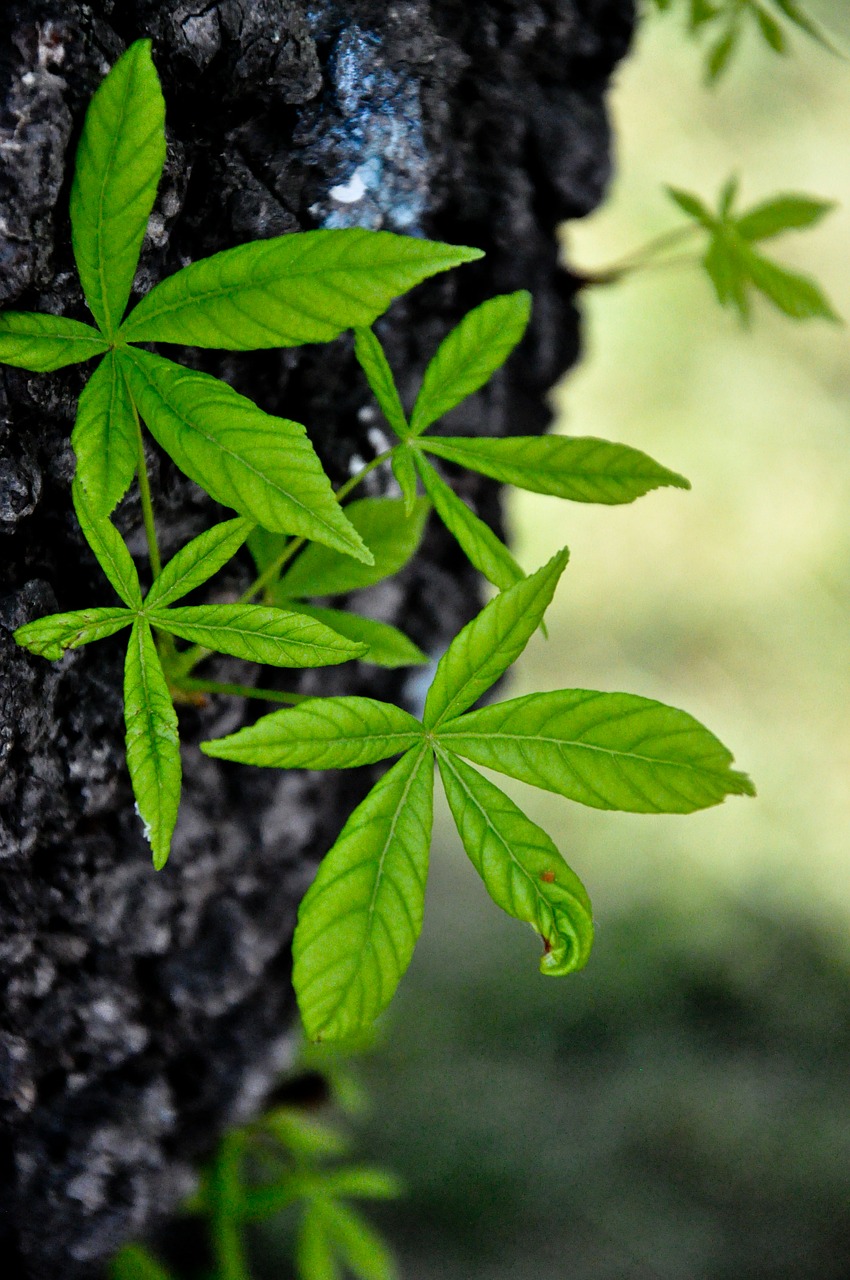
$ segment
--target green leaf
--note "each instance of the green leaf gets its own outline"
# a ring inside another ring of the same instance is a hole
[[[100,85],[89,105],[77,153],[70,208],[73,249],[87,303],[105,336],[112,337],[121,321],[130,293],[141,247],[165,159],[165,106],[159,82],[151,57],[149,40],[139,40],[132,44]]]
[[[783,268],[752,250],[747,250],[745,259],[747,270],[753,285],[769,299],[783,313],[795,319],[820,318],[839,323],[840,319],[819,287],[813,280]]]
[[[371,564],[371,555],[343,513],[302,425],[266,414],[253,403],[216,378],[185,368],[147,352],[135,350],[120,356],[135,401],[151,433],[180,468],[216,500],[274,532],[290,532],[333,546]]]
[[[313,1118],[297,1107],[279,1107],[264,1115],[259,1122],[261,1128],[272,1133],[285,1148],[296,1156],[314,1161],[323,1158],[340,1157],[348,1151],[350,1144],[347,1138],[337,1130]]]
[[[106,576],[121,599],[132,609],[140,609],[142,605],[142,595],[137,571],[123,539],[109,519],[98,514],[92,507],[91,499],[76,479],[72,485],[72,495],[76,514],[84,535]]]
[[[145,835],[152,849],[154,868],[163,869],[168,857],[179,805],[181,785],[181,766],[177,718],[150,629],[146,621],[139,619],[134,624],[126,657],[124,687],[127,761],[139,815],[143,823]]]
[[[563,690],[523,697],[479,710],[440,728],[440,744],[476,763],[595,808],[645,813],[689,813],[721,802],[727,795],[755,793],[747,776],[730,769],[733,757],[717,738],[687,713],[636,695],[578,690]]]
[[[338,664],[363,655],[366,646],[349,641],[321,623],[305,615],[281,609],[248,604],[234,603],[220,605],[180,606],[173,608],[151,608],[146,612],[151,625],[183,639],[215,651],[251,661],[280,667],[311,668]]]
[[[341,1040],[369,1024],[389,1002],[409,963],[421,928],[433,809],[433,763],[431,751],[424,747],[411,750],[387,772],[349,818],[337,842],[322,861],[316,878],[301,905],[293,946],[293,980],[306,1033],[310,1039]]]
[[[135,474],[138,457],[138,434],[132,404],[124,377],[116,361],[114,353],[110,351],[91,376],[80,397],[71,442],[77,460],[76,478],[86,491],[92,510],[101,516],[108,517],[129,488]]]
[[[395,479],[399,486],[404,500],[406,514],[410,515],[415,508],[417,493],[416,471],[413,454],[410,448],[401,445],[395,447],[391,456],[391,465]]]
[[[525,575],[509,551],[493,532],[454,492],[442,479],[428,461],[417,454],[415,462],[427,494],[444,524],[452,534],[473,566],[501,591],[522,580]]]
[[[795,0],[772,0],[774,6],[802,31],[828,51],[838,56],[843,56],[835,44],[827,37],[822,28],[818,25],[796,4]]]
[[[765,41],[776,53],[784,54],[787,50],[787,41],[782,27],[768,12],[758,5],[753,5],[752,7],[758,25]]]
[[[110,1262],[109,1276],[110,1280],[171,1280],[171,1275],[146,1249],[138,1245],[126,1245]]]
[[[238,518],[217,524],[188,543],[170,560],[152,586],[145,600],[145,608],[162,608],[173,603],[204,583],[229,562],[244,543],[254,527],[249,520]]]
[[[425,702],[424,723],[428,729],[436,730],[447,720],[452,719],[472,705],[507,669],[521,653],[542,620],[568,559],[568,551],[563,549],[538,571],[496,596],[454,639],[439,663]]]
[[[736,231],[744,240],[757,241],[773,237],[790,230],[807,228],[817,224],[836,207],[836,202],[816,199],[802,195],[788,194],[775,197],[755,206],[736,220]]]
[[[201,743],[201,749],[206,755],[258,766],[281,768],[335,769],[356,767],[377,762],[411,749],[423,741],[423,727],[412,716],[394,705],[356,696],[311,699],[293,708],[271,713],[226,738]]]
[[[591,905],[583,885],[566,863],[548,835],[530,820],[501,790],[460,759],[441,750],[437,758],[449,805],[466,851],[494,902],[512,917],[532,925],[544,941],[544,953],[539,965],[542,973],[559,977],[583,967],[589,957],[593,936]]]
[[[53,660],[59,659],[67,649],[75,649],[92,642],[109,637],[132,623],[133,615],[129,610],[121,608],[92,608],[68,613],[50,615],[19,627],[13,634],[17,644],[35,654]]]
[[[728,220],[734,203],[737,197],[740,183],[738,175],[733,173],[721,188],[719,200],[719,210],[721,219]]]
[[[745,323],[748,319],[750,312],[746,289],[745,277],[740,259],[730,245],[728,234],[725,232],[713,238],[703,259],[703,265],[711,281],[721,305],[732,305],[736,307]]]
[[[127,341],[154,341],[233,350],[252,350],[330,341],[347,328],[369,327],[394,299],[428,277],[484,256],[480,250],[358,228],[295,233],[239,246],[191,264],[156,286],[137,306],[121,329]]]
[[[336,1256],[321,1211],[321,1204],[313,1202],[309,1206],[302,1220],[297,1237],[295,1258],[298,1280],[343,1280],[342,1271],[336,1260]]]
[[[396,1280],[397,1273],[393,1258],[379,1235],[373,1231],[360,1215],[335,1201],[326,1201],[323,1205],[323,1213],[335,1244],[347,1265],[360,1280]]]
[[[356,328],[355,333],[355,354],[373,393],[388,423],[400,438],[405,438],[409,433],[406,416],[399,397],[395,381],[382,346],[374,332],[368,328]]]
[[[427,368],[410,420],[410,429],[414,435],[419,435],[435,421],[483,386],[504,363],[523,336],[530,316],[531,296],[526,290],[493,298],[468,313],[443,342]]]
[[[404,1186],[400,1179],[393,1174],[382,1169],[365,1166],[352,1166],[328,1171],[323,1180],[327,1192],[335,1197],[347,1197],[359,1199],[375,1199],[384,1200],[396,1198],[403,1194]]]
[[[0,315],[0,363],[37,372],[51,372],[69,365],[85,361],[108,350],[108,344],[94,328],[78,321],[43,313],[26,313],[7,311]]]
[[[373,555],[373,564],[357,563],[349,556],[316,544],[307,546],[285,572],[280,584],[281,593],[290,597],[310,597],[340,594],[369,586],[395,574],[410,560],[419,546],[428,512],[428,503],[422,499],[418,500],[411,516],[406,516],[403,500],[388,498],[364,498],[344,507],[345,515],[361,540]]]
[[[422,438],[422,448],[442,458],[500,481],[532,491],[575,501],[613,504],[630,502],[654,488],[668,485],[689,490],[689,481],[661,466],[645,454],[630,447],[592,438],[546,436],[542,437],[476,438]]]
[[[711,48],[709,52],[706,64],[706,74],[709,85],[716,83],[726,71],[740,39],[740,27],[733,23]]]
[[[671,186],[666,186],[666,192],[685,214],[709,230],[714,228],[716,220],[714,216],[708,208],[697,196]]]
[[[307,606],[300,603],[288,606],[286,600],[281,600],[282,607],[293,607],[298,611],[316,619],[350,640],[368,647],[358,660],[390,669],[428,664],[429,658],[406,635],[392,625],[348,611]]]

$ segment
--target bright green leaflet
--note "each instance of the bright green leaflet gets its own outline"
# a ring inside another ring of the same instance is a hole
[[[155,869],[161,869],[167,861],[179,804],[181,784],[181,766],[177,717],[149,626],[145,620],[137,620],[133,626],[126,658],[124,688],[127,760],[138,811],[152,852]]]
[[[405,510],[409,514],[414,510],[417,494],[416,469],[412,450],[403,446],[394,448],[391,459],[391,465],[394,477],[399,486],[405,505]]]
[[[337,664],[364,655],[366,646],[348,640],[313,618],[282,609],[236,603],[218,605],[151,608],[147,615],[152,625],[184,640],[249,661],[282,667],[314,668]]]
[[[150,54],[150,40],[138,40],[119,59],[91,99],[79,145],[70,202],[73,247],[80,278],[90,310],[104,334],[111,339],[120,324],[130,293],[142,242],[156,194],[166,152],[164,128],[165,106],[156,72]]]
[[[429,660],[426,654],[403,633],[392,625],[348,611],[308,606],[298,602],[293,604],[284,598],[278,599],[275,594],[274,603],[285,608],[289,607],[316,619],[351,641],[366,646],[366,651],[359,656],[361,661],[388,668],[422,665],[426,665]]]
[[[485,523],[450,488],[426,459],[417,453],[413,458],[427,494],[440,518],[455,538],[472,565],[500,590],[506,589],[523,578],[523,572],[508,549]]]
[[[15,642],[36,655],[52,660],[58,660],[66,650],[80,647],[89,643],[109,637],[133,622],[133,614],[125,608],[92,608],[55,615],[50,615],[19,627],[14,633]]]
[[[51,372],[73,364],[85,361],[108,350],[108,343],[94,328],[78,321],[48,314],[6,311],[0,314],[0,362],[36,372]]]
[[[547,834],[527,817],[500,789],[452,754],[440,750],[437,761],[448,801],[466,852],[495,903],[513,917],[531,924],[543,939],[545,949],[540,964],[542,973],[560,977],[584,966],[589,956],[593,937],[591,906],[584,887],[568,866]]]
[[[370,564],[372,556],[343,513],[302,425],[269,415],[220,380],[182,367],[148,352],[129,350],[118,357],[139,410],[152,434],[185,473],[203,487],[212,497],[272,531],[293,533],[332,545]]]
[[[430,425],[484,385],[498,368],[502,366],[524,334],[530,317],[531,297],[526,291],[492,298],[468,313],[444,340],[427,368],[410,420],[410,431],[418,436]]]
[[[825,216],[836,208],[836,203],[796,194],[783,194],[761,203],[738,217],[736,223],[738,234],[745,239],[755,241],[771,238],[790,230],[801,230],[817,225]]]
[[[232,735],[201,744],[206,755],[267,767],[324,769],[357,767],[386,759],[414,747],[423,740],[423,727],[415,718],[394,705],[356,696],[313,699],[294,708],[272,713]]]
[[[423,437],[421,448],[442,458],[500,481],[528,490],[575,501],[608,504],[627,503],[658,487],[666,485],[684,489],[690,488],[689,481],[658,464],[645,454],[627,446],[591,438],[546,436],[542,437],[478,438]]]
[[[299,910],[299,923],[293,944],[293,979],[305,1028],[311,1039],[342,1039],[372,1021],[391,999],[411,957],[421,928],[433,806],[433,754],[424,744],[408,752],[382,778],[352,814],[332,850],[326,856]]]
[[[643,813],[687,813],[719,803],[729,794],[755,794],[748,777],[731,769],[732,754],[707,730],[687,713],[636,695],[578,690],[561,690],[557,692],[534,694],[474,711],[441,727],[440,743],[470,760],[594,808]]]
[[[104,572],[118,595],[131,609],[141,609],[142,598],[138,575],[132,559],[122,538],[109,519],[101,516],[92,510],[88,494],[76,480],[71,487],[76,514],[83,533]]]
[[[250,521],[240,518],[217,524],[194,539],[180,550],[168,563],[149,591],[145,601],[147,608],[168,606],[204,583],[230,561],[249,536],[253,527]]]
[[[371,388],[389,424],[401,440],[410,433],[405,413],[399,397],[394,378],[381,344],[370,328],[356,328],[355,333],[355,354]]]
[[[538,571],[495,597],[458,635],[440,660],[426,699],[423,718],[425,726],[433,731],[468,708],[502,675],[521,653],[541,622],[568,560],[568,551],[563,549]]]
[[[301,1223],[297,1237],[295,1261],[299,1280],[343,1280],[343,1275],[330,1240],[320,1206],[315,1203],[310,1206]]]
[[[331,1240],[344,1261],[359,1280],[396,1280],[397,1274],[393,1259],[380,1237],[368,1225],[360,1215],[335,1201],[318,1200],[315,1207]]]
[[[71,441],[77,460],[77,473],[94,510],[107,517],[129,488],[134,476],[138,460],[138,443],[136,423],[127,385],[114,353],[110,351],[97,367],[80,395]]]
[[[127,342],[155,341],[232,350],[252,350],[330,341],[346,329],[367,326],[386,310],[391,301],[428,277],[483,256],[480,250],[362,229],[309,231],[235,247],[194,263],[157,285],[138,305],[121,328]]]

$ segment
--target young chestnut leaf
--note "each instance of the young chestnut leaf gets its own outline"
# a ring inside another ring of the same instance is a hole
[[[215,651],[251,661],[280,667],[312,668],[338,664],[364,655],[367,646],[347,639],[316,620],[300,613],[254,605],[236,603],[216,605],[182,606],[167,608],[150,607],[145,611],[151,625],[172,635]]]
[[[362,697],[350,696],[311,699],[293,708],[271,713],[227,737],[202,743],[201,750],[209,756],[265,767],[322,769],[359,767],[386,759],[417,746],[424,738],[423,726],[408,713],[393,705]]]
[[[420,543],[428,513],[428,503],[423,499],[418,500],[411,515],[406,514],[402,500],[389,498],[364,498],[351,503],[344,508],[346,518],[373,555],[373,564],[360,563],[330,548],[316,544],[308,545],[285,570],[280,582],[280,594],[287,597],[300,598],[341,594],[373,585],[397,573],[414,555]],[[266,566],[258,563],[260,571]]]
[[[547,494],[574,501],[613,504],[630,502],[656,488],[666,486],[689,489],[689,481],[665,468],[640,451],[626,446],[592,438],[554,436],[493,438],[450,438],[425,436],[420,443],[422,448],[446,460],[501,481],[533,492]]]
[[[393,1258],[380,1236],[373,1230],[359,1214],[330,1197],[320,1202],[326,1229],[339,1254],[358,1280],[397,1280],[397,1272]]]
[[[72,496],[76,514],[84,535],[105,574],[118,595],[129,608],[137,610],[142,608],[142,596],[137,570],[123,539],[109,519],[94,510],[89,495],[76,478],[72,485]]]
[[[720,803],[728,795],[754,795],[754,789],[747,776],[731,769],[732,755],[717,738],[687,713],[649,699],[630,694],[561,689],[554,692],[529,695],[474,711],[439,727],[439,744],[471,761],[591,807],[641,813],[688,813]]]
[[[474,703],[507,669],[518,657],[541,622],[569,557],[565,547],[539,570],[498,595],[456,636],[438,664],[433,681],[426,698],[423,720],[427,729],[436,732],[448,720],[452,720]]]
[[[307,1035],[312,1039],[342,1039],[374,1020],[390,1000],[409,963],[421,928],[433,809],[433,752],[423,744],[407,752],[384,776],[351,815],[335,845],[325,857],[301,905],[293,945],[293,981]]]
[[[254,528],[251,521],[240,518],[219,523],[195,538],[172,557],[153,584],[145,600],[146,608],[160,608],[170,605],[204,583],[229,562],[244,543]]]
[[[349,611],[317,607],[275,598],[275,604],[293,609],[317,620],[351,641],[367,647],[358,660],[390,669],[409,666],[426,665],[429,659],[406,635],[392,625]]]
[[[133,622],[133,612],[124,608],[92,608],[60,614],[50,615],[23,625],[14,632],[14,638],[17,644],[34,654],[53,660],[61,658],[64,652],[113,635]]]
[[[750,283],[783,313],[795,319],[821,318],[839,324],[841,320],[816,282],[809,278],[782,267],[747,247],[742,245],[739,251]]]
[[[295,1261],[298,1280],[343,1280],[343,1271],[337,1261],[327,1225],[323,1216],[321,1202],[314,1199],[309,1205],[299,1226],[295,1248]]]
[[[191,264],[151,289],[121,327],[127,342],[166,342],[231,350],[252,350],[330,341],[346,329],[370,326],[394,299],[428,277],[484,256],[480,250],[359,228],[294,233],[235,247]]]
[[[51,372],[73,364],[83,362],[108,350],[108,343],[96,329],[79,321],[44,313],[26,313],[7,311],[0,314],[0,362],[35,372]]]
[[[394,447],[390,460],[394,477],[399,486],[404,501],[406,514],[411,514],[414,510],[417,498],[417,489],[416,470],[413,451],[404,445]]]
[[[455,538],[471,564],[501,591],[522,580],[525,575],[508,549],[485,523],[455,494],[426,459],[417,453],[413,459],[428,496],[441,520]]]
[[[343,513],[302,425],[266,414],[253,403],[216,378],[187,369],[145,351],[127,348],[118,357],[140,412],[153,436],[180,468],[215,499],[271,531],[293,533],[337,548],[370,565],[372,556]]]
[[[444,340],[427,368],[410,420],[410,432],[419,436],[426,428],[485,384],[497,369],[501,367],[523,336],[530,317],[531,295],[524,290],[512,294],[494,297],[468,313]]]
[[[97,367],[80,395],[71,441],[76,458],[76,480],[85,490],[93,513],[107,518],[129,488],[135,473],[139,455],[138,432],[132,404],[126,382],[112,350]]]
[[[437,758],[447,799],[465,850],[495,903],[514,918],[531,924],[542,937],[545,949],[540,964],[541,973],[559,977],[585,966],[593,941],[592,908],[583,885],[566,863],[548,835],[534,823],[500,789],[454,755],[440,749]]]
[[[380,406],[388,423],[400,439],[404,439],[409,433],[406,416],[400,400],[393,375],[380,341],[370,328],[356,328],[355,333],[355,355]]]
[[[777,196],[755,206],[736,219],[736,230],[743,239],[753,241],[771,238],[790,230],[800,230],[817,225],[825,216],[836,208],[836,202],[817,199],[803,195],[790,193]]]
[[[89,105],[77,153],[70,205],[73,250],[87,303],[103,333],[111,339],[120,324],[129,297],[141,247],[165,159],[165,106],[159,82],[151,57],[151,41],[139,39],[128,48],[98,88]]]
[[[152,854],[155,869],[162,870],[168,858],[179,805],[181,786],[181,766],[177,717],[147,620],[137,619],[133,625],[125,664],[124,699],[127,761],[137,807]]]

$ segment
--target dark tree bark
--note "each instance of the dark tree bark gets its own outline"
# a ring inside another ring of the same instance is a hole
[[[111,602],[108,588],[75,526],[68,494],[74,464],[68,437],[84,368],[52,374],[0,371],[0,974],[4,990],[0,1047],[0,1249],[7,1275],[69,1280],[96,1275],[111,1251],[161,1222],[191,1185],[192,1168],[225,1126],[256,1111],[291,1051],[293,1018],[289,949],[296,907],[318,860],[372,780],[373,770],[323,775],[252,770],[205,759],[191,744],[235,728],[257,712],[234,699],[181,713],[185,782],[174,853],[166,871],[154,875],[134,809],[123,754],[120,643],[108,641],[48,664],[15,647],[13,628],[46,612]],[[609,173],[606,79],[629,42],[633,0],[397,0],[227,0],[173,4],[154,0],[20,0],[0,15],[0,304],[87,318],[71,255],[67,204],[74,152],[87,102],[108,67],[132,39],[151,35],[167,102],[168,160],[135,283],[138,294],[189,261],[243,241],[319,226],[366,225],[480,246],[488,257],[415,290],[379,328],[408,395],[440,338],[465,310],[496,292],[529,287],[535,299],[530,334],[501,377],[452,416],[453,431],[527,434],[547,427],[546,392],[577,356],[578,330],[569,275],[558,268],[555,226],[596,206]],[[382,446],[378,417],[344,338],[329,347],[239,355],[185,351],[179,358],[224,378],[266,409],[304,422],[336,483]],[[446,535],[434,527],[415,563],[399,578],[358,597],[358,607],[397,624],[435,653],[474,611],[479,588]],[[223,514],[152,447],[149,463],[166,555]],[[415,705],[421,678],[352,665],[300,676],[300,691],[364,693]],[[496,488],[461,477],[461,493],[496,527],[500,520]],[[115,517],[144,569],[138,501],[131,493]],[[249,565],[237,562],[217,599],[248,582]],[[217,678],[251,679],[243,667],[221,661]],[[391,477],[375,472],[372,492],[387,491]]]

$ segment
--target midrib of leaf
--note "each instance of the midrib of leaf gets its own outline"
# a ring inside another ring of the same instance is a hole
[[[242,456],[225,447],[219,439],[206,433],[196,424],[189,421],[177,410],[147,373],[143,362],[138,359],[132,347],[126,347],[137,368],[141,371],[148,385],[167,405],[171,413],[190,431],[194,432],[223,454],[229,457],[255,475],[265,484],[276,491],[287,501],[298,507],[330,532],[333,536],[335,546],[340,535],[327,521],[312,508],[275,482],[267,475],[252,465]]]
[[[517,858],[512,849],[501,833],[490,821],[488,812],[469,788],[459,771],[454,768],[451,753],[437,746],[438,755],[442,765],[449,769],[454,779],[483,818],[489,832],[496,837],[514,866],[526,881],[532,885],[535,897],[545,908],[547,912],[551,914],[554,926],[554,908],[540,888],[537,878],[528,871]]]
[[[163,736],[156,730],[157,718],[152,709],[148,676],[142,630],[147,624],[142,622],[138,624],[137,641],[141,676],[143,712],[147,727],[147,735],[149,740],[159,739]],[[156,748],[152,752],[157,782],[157,827],[161,821],[161,805],[158,798],[163,795],[164,783],[163,761],[159,752]]]
[[[186,621],[178,616],[176,625],[182,625],[199,630],[232,633],[243,639],[255,639],[266,640],[286,645],[294,643],[304,647],[324,652],[329,647],[316,641],[300,640],[297,635],[289,636],[281,636],[274,633],[246,627],[240,627],[233,624],[190,620]],[[165,630],[169,629],[168,615],[172,610],[167,606],[160,609],[153,608],[149,615],[151,624]],[[281,614],[291,617],[305,617],[293,611],[279,610]],[[216,606],[197,606],[215,608]]]

